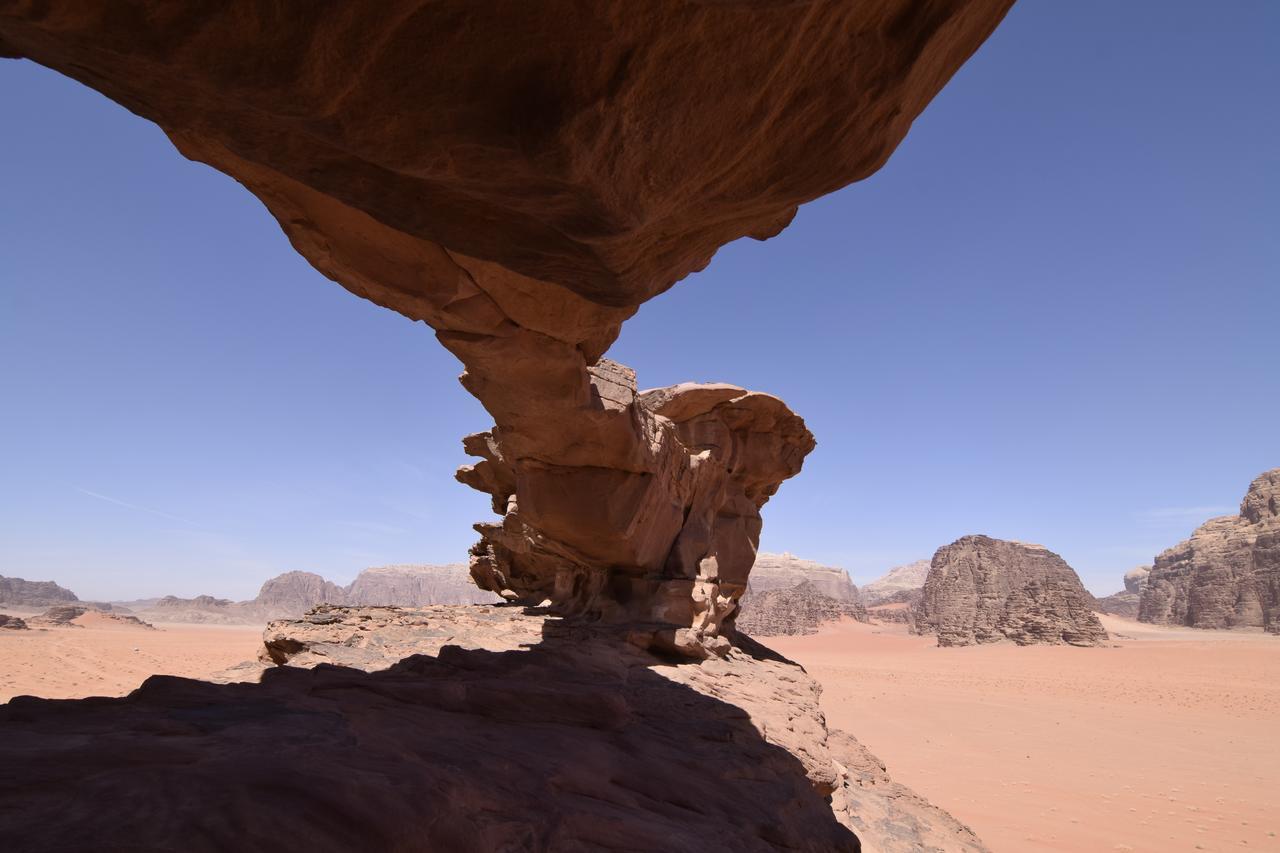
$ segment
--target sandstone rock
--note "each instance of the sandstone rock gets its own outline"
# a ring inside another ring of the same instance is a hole
[[[706,263],[721,244],[745,235],[764,239],[785,227],[799,204],[873,173],[884,162],[924,106],[999,22],[1012,0],[850,3],[605,3],[399,2],[368,9],[311,3],[299,10],[243,0],[198,11],[142,3],[129,15],[87,1],[47,7],[0,0],[0,55],[27,57],[74,77],[160,125],[184,154],[228,173],[264,202],[297,248],[317,269],[349,290],[433,326],[440,341],[466,365],[461,381],[495,418],[495,428],[464,445],[482,461],[459,472],[460,479],[492,495],[501,522],[481,525],[471,571],[481,587],[507,597],[614,620],[654,623],[654,644],[693,655],[722,651],[759,542],[760,508],[814,445],[802,421],[775,398],[730,386],[677,386],[639,396],[633,373],[601,358],[636,307]]]
[[[22,618],[5,614],[0,614],[0,629],[7,630],[27,630],[29,627]]]
[[[67,627],[81,627],[74,624],[74,620],[88,612],[88,608],[77,605],[60,605],[49,608],[39,616],[31,617],[26,620],[30,627],[50,627],[54,628]]]
[[[270,618],[279,618],[304,612],[317,605],[327,603],[341,603],[347,594],[343,588],[314,573],[301,571],[290,571],[273,578],[264,583],[259,593],[252,603],[258,611]]]
[[[855,601],[834,598],[819,591],[818,587],[811,581],[803,581],[790,589],[774,589],[764,592],[756,592],[754,588],[742,601],[741,610],[736,623],[737,630],[753,636],[767,637],[772,636],[814,634],[823,623],[849,618],[866,622],[868,618],[866,609]]]
[[[779,554],[762,552],[757,555],[750,577],[751,593],[762,593],[778,590],[787,590],[807,581],[818,593],[841,601],[858,602],[862,600],[860,592],[844,569],[822,565],[812,561],[798,558],[789,553]]]
[[[934,555],[922,595],[912,615],[914,631],[937,635],[940,647],[1011,640],[1020,645],[1035,643],[1097,645],[1105,642],[1108,636],[1093,612],[1093,599],[1065,560],[1042,546],[994,539],[986,536],[967,536],[939,549]]]
[[[441,566],[410,564],[388,566],[365,569],[345,588],[342,603],[353,605],[388,605],[413,606],[492,603],[501,600],[497,595],[477,588],[470,576],[469,567],[461,562]]]
[[[930,560],[921,560],[892,568],[883,576],[861,588],[863,602],[869,607],[884,603],[905,601],[909,597],[902,594],[920,590],[923,586],[930,568]]]
[[[1260,474],[1250,485],[1238,515],[1212,519],[1203,524],[1187,540],[1157,556],[1141,594],[1138,618],[1145,622],[1205,628],[1259,627],[1280,634],[1280,467]]]
[[[28,581],[23,579],[0,576],[0,604],[19,607],[46,607],[76,602],[80,601],[74,593],[50,581]]]
[[[889,599],[879,604],[866,608],[867,616],[871,622],[906,624],[911,624],[913,611],[922,596],[922,590],[903,590],[893,594]]]
[[[1125,587],[1124,591],[1094,600],[1096,609],[1101,612],[1126,618],[1135,619],[1139,616],[1141,594],[1146,585],[1151,568],[1150,566],[1141,566],[1127,571],[1123,578]]]

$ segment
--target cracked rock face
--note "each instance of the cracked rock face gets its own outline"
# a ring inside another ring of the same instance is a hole
[[[466,368],[460,380],[495,419],[493,430],[467,439],[466,450],[482,459],[460,478],[492,495],[500,521],[482,526],[472,571],[481,586],[520,601],[549,600],[567,611],[654,622],[654,643],[695,655],[721,650],[759,538],[760,507],[814,445],[802,421],[775,398],[726,385],[682,385],[638,395],[634,373],[601,358],[637,306],[706,264],[720,245],[743,236],[769,238],[787,225],[799,204],[868,176],[883,164],[917,115],[1002,18],[1012,0],[857,3],[657,0],[651,3],[482,0],[392,0],[374,5],[313,3],[287,8],[261,0],[236,0],[199,7],[138,0],[116,4],[0,0],[0,56],[27,57],[79,80],[161,126],[182,153],[232,176],[267,205],[293,244],[320,272],[357,294],[427,324]]]
[[[1020,645],[1037,643],[1087,646],[1103,644],[1108,636],[1093,611],[1093,598],[1082,585],[1074,570],[1058,555],[1039,545],[994,539],[980,536],[967,536],[939,549],[935,554],[920,599],[912,613],[915,632],[937,635],[939,646],[959,646],[1010,640]]]
[[[1145,622],[1204,628],[1261,627],[1272,633],[1280,633],[1280,469],[1273,469],[1258,476],[1250,485],[1238,515],[1211,519],[1197,529],[1190,538],[1157,556],[1141,594],[1138,618]]]

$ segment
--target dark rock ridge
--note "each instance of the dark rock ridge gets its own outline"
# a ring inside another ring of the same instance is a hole
[[[902,602],[911,598],[910,593],[918,591],[923,587],[930,568],[930,560],[925,559],[891,568],[887,573],[876,580],[864,585],[861,589],[862,600],[869,607],[881,604]]]
[[[919,601],[912,613],[913,630],[922,634],[936,634],[939,646],[958,646],[1009,640],[1021,645],[1037,643],[1087,646],[1103,644],[1108,637],[1093,611],[1093,599],[1070,566],[1062,558],[1042,546],[968,535],[936,551]]]
[[[758,593],[790,589],[801,583],[810,583],[817,592],[841,601],[858,602],[862,600],[861,593],[844,569],[820,564],[816,562],[796,557],[790,553],[779,554],[759,552],[750,574],[750,593]]]
[[[753,591],[743,599],[736,629],[749,635],[760,637],[814,634],[823,623],[849,618],[864,622],[868,619],[866,609],[858,602],[825,595],[812,581],[803,581],[790,589],[775,589],[758,593]]]
[[[482,525],[471,568],[480,586],[516,601],[553,603],[564,611],[651,625],[654,644],[688,654],[722,653],[758,544],[761,507],[814,445],[804,423],[776,398],[727,385],[683,385],[638,395],[633,373],[601,358],[637,306],[708,262],[720,245],[742,236],[766,238],[786,227],[797,205],[871,174],[884,163],[922,109],[1002,19],[1012,0],[859,3],[795,2],[510,3],[493,0],[282,6],[250,0],[194,8],[147,2],[45,4],[0,0],[0,55],[26,57],[63,72],[160,125],[184,154],[232,176],[267,205],[294,245],[317,269],[355,293],[428,324],[466,367],[461,380],[493,416],[495,427],[464,442],[481,461],[458,476],[490,494],[501,521]]]
[[[5,614],[0,614],[0,629],[9,630],[27,630],[29,627],[22,618]]]
[[[22,607],[46,607],[80,601],[73,592],[51,581],[29,581],[19,578],[0,576],[0,605],[6,605]]]
[[[1138,618],[1144,622],[1206,628],[1261,627],[1272,633],[1280,633],[1280,468],[1265,472],[1253,480],[1242,502],[1239,514],[1211,519],[1195,530],[1191,537],[1157,556],[1140,598]]]
[[[1096,598],[1094,607],[1100,612],[1135,620],[1139,616],[1141,594],[1146,585],[1151,570],[1151,566],[1140,566],[1130,570],[1123,576],[1125,590],[1108,596]]]

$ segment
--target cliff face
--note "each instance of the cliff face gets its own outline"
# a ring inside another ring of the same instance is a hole
[[[1042,546],[994,539],[986,536],[966,536],[935,552],[922,595],[913,612],[914,629],[919,633],[936,634],[941,647],[1011,640],[1020,645],[1036,643],[1083,645],[1098,645],[1108,638],[1093,611],[1093,600],[1070,565]]]
[[[371,568],[362,571],[352,583],[345,588],[345,598],[339,602],[354,605],[385,605],[418,606],[446,604],[472,604],[491,603],[500,600],[495,594],[477,588],[471,578],[466,564],[452,563],[440,566],[409,564]]]
[[[1280,469],[1273,469],[1258,476],[1250,485],[1238,515],[1211,519],[1197,529],[1190,538],[1157,556],[1141,596],[1138,618],[1145,622],[1207,628],[1258,627],[1280,634]]]
[[[861,601],[861,593],[844,569],[822,565],[816,562],[796,557],[789,553],[779,554],[761,552],[757,555],[750,577],[750,587],[753,594],[793,588],[802,583],[808,583],[819,593],[839,601],[856,602]]]
[[[728,385],[683,385],[639,395],[633,372],[600,359],[636,307],[709,261],[720,245],[743,236],[767,238],[787,225],[799,204],[869,175],[883,164],[918,114],[1003,17],[1012,0],[859,3],[795,2],[514,3],[497,0],[392,0],[372,6],[312,3],[299,7],[243,0],[198,8],[135,0],[120,7],[79,0],[56,5],[0,0],[0,55],[26,57],[67,74],[160,125],[184,154],[232,176],[267,205],[294,245],[318,270],[355,293],[428,324],[466,367],[461,380],[495,419],[494,430],[467,438],[465,448],[482,461],[459,472],[459,479],[490,494],[499,520],[482,525],[471,568],[479,586],[508,598],[654,627],[653,644],[693,656],[722,652],[758,544],[761,508],[814,445],[803,421],[775,398]]]
[[[77,602],[80,601],[73,592],[50,581],[28,581],[23,579],[0,576],[0,605],[11,605],[21,607],[44,607]]]
[[[867,621],[867,610],[854,600],[836,598],[825,594],[812,582],[804,581],[788,589],[775,589],[758,593],[754,591],[744,598],[736,626],[737,630],[757,637],[814,634],[822,624],[845,618]]]

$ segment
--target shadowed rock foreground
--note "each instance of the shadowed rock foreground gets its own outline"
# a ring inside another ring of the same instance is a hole
[[[290,665],[265,667],[260,683],[213,684],[157,675],[127,698],[65,701],[17,698],[0,710],[0,833],[10,851],[78,849],[90,838],[97,849],[164,850],[588,850],[859,850],[854,828],[874,851],[982,850],[975,836],[955,820],[889,779],[880,763],[848,735],[828,732],[818,705],[819,687],[801,668],[754,644],[700,663],[663,661],[607,630],[512,607],[321,608],[300,620],[273,623],[264,656]]]

